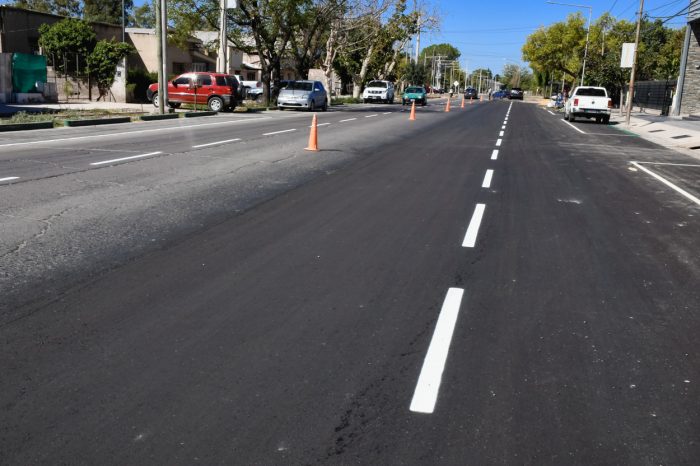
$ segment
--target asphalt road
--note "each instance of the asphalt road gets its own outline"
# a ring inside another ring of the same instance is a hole
[[[184,122],[114,128],[97,128],[8,136],[0,141],[0,178],[18,177],[1,183],[0,285],[5,297],[0,317],[0,464],[472,465],[521,464],[691,465],[700,457],[700,359],[696,335],[700,334],[700,161],[651,144],[613,127],[584,122],[569,124],[530,103],[488,102],[444,112],[438,103],[419,110],[415,123],[400,106],[366,106],[319,114],[321,153],[305,152],[309,115],[288,112],[243,118],[229,116],[201,119],[199,128],[180,127]]]

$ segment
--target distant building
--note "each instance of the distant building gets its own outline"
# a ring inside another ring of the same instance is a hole
[[[185,72],[196,71],[216,71],[216,58],[209,55],[202,41],[195,37],[188,39],[188,47],[184,49],[169,43],[166,52],[167,59],[166,68],[168,75],[177,75]],[[127,69],[137,68],[146,70],[150,72],[157,72],[159,67],[157,54],[158,44],[155,29],[139,28],[126,28],[127,42],[134,46],[136,52],[127,58]]]

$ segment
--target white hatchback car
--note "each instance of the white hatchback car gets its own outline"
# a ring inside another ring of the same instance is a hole
[[[373,101],[377,101],[389,103],[394,103],[394,85],[391,81],[376,80],[368,83],[363,92],[363,102],[368,103]]]

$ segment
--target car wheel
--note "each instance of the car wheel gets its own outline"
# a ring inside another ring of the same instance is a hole
[[[607,125],[608,123],[609,125],[610,117],[609,115],[602,117],[602,122]]]
[[[322,111],[325,112],[328,110],[328,103],[327,98],[324,102],[324,103],[322,107]]]
[[[315,101],[313,100],[311,100],[309,104],[308,111],[310,112],[314,112],[315,110]]]
[[[159,107],[159,97],[158,93],[154,93],[153,96],[152,100],[153,104],[156,108]]]
[[[565,111],[564,116],[564,120],[567,121],[569,120],[569,113]]]
[[[570,113],[569,116],[569,122],[575,122],[576,117],[575,117],[573,113]]]
[[[208,106],[209,110],[216,112],[218,112],[222,110],[223,106],[223,100],[219,97],[215,96],[211,98],[210,98],[208,102]]]
[[[425,99],[423,101],[422,99],[421,106],[426,106],[427,103]]]

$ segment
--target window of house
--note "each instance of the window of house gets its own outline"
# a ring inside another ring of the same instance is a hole
[[[248,72],[247,75],[247,80],[251,80],[252,81],[256,80],[256,73],[254,72]]]
[[[176,74],[181,74],[187,71],[185,63],[175,62],[173,62],[173,73]]]
[[[199,72],[201,72],[206,71],[206,67],[207,67],[206,63],[198,62],[193,62],[191,66],[192,66],[192,71]]]

